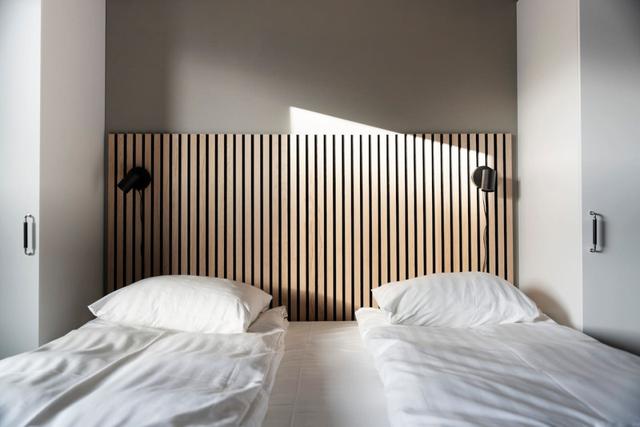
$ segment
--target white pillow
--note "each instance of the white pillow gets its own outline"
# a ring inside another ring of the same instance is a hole
[[[98,318],[125,325],[150,327],[180,331],[208,333],[237,333],[246,332],[248,327],[269,304],[272,297],[259,289],[249,285],[224,279],[183,275],[181,276],[159,276],[145,279],[111,293],[89,306],[89,310]]]
[[[440,273],[388,284],[372,290],[373,295],[380,308],[387,312],[391,323],[409,325],[455,327],[460,328],[494,324],[534,321],[540,314],[536,304],[510,283],[494,275],[477,272],[466,273]]]

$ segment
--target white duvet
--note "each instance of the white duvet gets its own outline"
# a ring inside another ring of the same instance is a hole
[[[358,324],[367,348],[373,355],[384,386],[391,424],[402,427],[427,425],[448,426],[573,426],[640,425],[640,357],[607,346],[581,333],[550,321],[489,326],[474,328],[455,328],[390,325],[380,310],[362,309],[357,314]]]
[[[268,406],[268,397],[284,347],[284,327],[261,333],[217,334],[186,333],[120,326],[95,319],[82,327],[34,351],[9,358],[0,361],[0,426],[48,425],[57,426],[158,426],[162,425],[235,426],[260,426]]]

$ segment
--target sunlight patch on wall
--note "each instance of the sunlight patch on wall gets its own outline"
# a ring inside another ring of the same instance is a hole
[[[386,135],[398,135],[398,133],[368,125],[324,114],[291,106],[290,109],[290,129],[292,134],[346,134],[377,135],[381,134]]]

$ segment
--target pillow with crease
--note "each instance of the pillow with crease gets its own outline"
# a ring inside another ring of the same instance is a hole
[[[272,297],[258,288],[246,284],[225,279],[182,275],[180,276],[160,276],[144,279],[111,293],[90,305],[89,310],[98,318],[123,325],[149,327],[178,331],[208,333],[245,333],[249,326],[268,306]]]
[[[464,328],[486,325],[533,321],[541,314],[535,303],[517,288],[505,280],[491,274],[476,272],[464,273],[439,273],[384,285],[371,291],[379,307],[388,314],[390,322],[394,324]]]

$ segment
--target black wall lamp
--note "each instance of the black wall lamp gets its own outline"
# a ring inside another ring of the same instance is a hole
[[[142,196],[142,192],[148,187],[151,182],[151,175],[145,168],[137,166],[129,170],[121,181],[118,182],[117,187],[121,189],[125,194],[129,193],[132,189],[137,191],[140,197],[140,201],[139,216],[141,225],[144,221],[144,205]],[[141,258],[143,255],[143,243],[141,240],[139,248]],[[135,210],[135,203],[134,208]]]
[[[487,207],[488,203],[488,193],[495,192],[497,185],[497,174],[496,170],[488,166],[480,166],[473,171],[472,179],[473,183],[484,193],[483,202],[483,206],[485,217],[485,223],[483,237],[484,249],[483,266],[482,270],[486,272],[487,270],[487,255],[489,250],[488,245],[488,223],[489,219]]]
[[[121,181],[117,185],[125,194],[133,189],[139,191],[146,189],[149,185],[151,181],[151,175],[145,168],[141,167],[135,167],[130,169]]]
[[[473,172],[472,179],[474,184],[482,191],[486,193],[496,191],[497,177],[497,172],[490,167],[486,166],[480,166]]]

